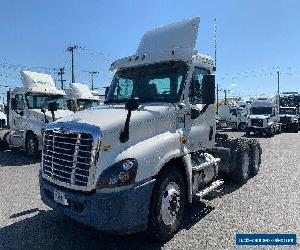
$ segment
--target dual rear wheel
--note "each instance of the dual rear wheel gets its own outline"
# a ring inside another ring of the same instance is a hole
[[[258,172],[260,167],[261,161],[261,148],[259,144],[256,140],[252,140],[248,141],[242,139],[238,139],[236,142],[236,167],[230,174],[232,180],[237,183],[242,184],[246,182],[252,176],[256,175]]]

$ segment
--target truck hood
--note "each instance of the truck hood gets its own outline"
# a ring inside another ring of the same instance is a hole
[[[123,129],[128,112],[125,108],[125,104],[121,105],[104,105],[78,112],[71,115],[58,120],[54,123],[67,123],[65,122],[79,123],[92,125],[101,128],[103,134],[114,133]],[[165,125],[169,125],[167,119],[161,119],[164,118],[173,116],[175,120],[175,105],[173,104],[159,103],[161,104],[154,104],[140,105],[139,109],[131,112],[130,127],[144,127],[150,128],[151,123],[155,121],[155,129],[152,125],[152,129],[160,130],[162,128],[160,123],[164,123]]]
[[[56,120],[69,115],[73,114],[73,112],[68,110],[58,110],[54,112]],[[43,111],[42,113],[40,109],[32,109],[28,111],[29,115],[38,117],[39,118],[43,121],[44,121],[44,116]],[[52,120],[52,116],[51,112],[47,110],[45,114],[47,119],[51,122]]]
[[[270,118],[270,115],[266,114],[267,115],[250,115],[249,118],[252,119],[266,119]]]

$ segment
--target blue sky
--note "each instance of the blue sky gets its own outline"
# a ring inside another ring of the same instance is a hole
[[[281,91],[300,90],[300,37],[298,26],[300,22],[300,2],[296,0],[264,0],[190,1],[163,0],[141,1],[136,0],[84,1],[52,0],[44,1],[32,0],[20,1],[13,0],[7,1],[1,0],[0,15],[0,85],[16,86],[21,84],[19,77],[19,70],[23,68],[52,73],[57,78],[54,68],[65,66],[66,72],[65,77],[68,83],[71,77],[70,66],[70,56],[65,49],[72,44],[77,44],[82,47],[76,51],[75,59],[76,67],[76,80],[87,83],[91,80],[85,70],[96,70],[100,72],[95,81],[95,85],[100,88],[109,84],[111,75],[107,70],[112,60],[129,55],[134,53],[144,32],[155,27],[193,17],[200,16],[200,27],[197,44],[199,52],[213,56],[213,19],[217,19],[218,52],[217,57],[217,79],[222,89],[231,89],[231,95],[241,95],[248,99],[251,95],[275,93],[277,86],[277,67],[280,67]],[[6,90],[0,86],[0,94]]]

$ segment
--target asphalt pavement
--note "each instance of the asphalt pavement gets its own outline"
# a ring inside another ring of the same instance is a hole
[[[121,236],[104,234],[92,228],[76,222],[50,209],[41,202],[39,194],[38,173],[40,166],[40,159],[29,159],[23,152],[8,151],[0,152],[0,249],[113,249],[117,248],[180,249],[253,249],[253,247],[236,247],[235,242],[236,233],[296,233],[298,237],[298,245],[291,249],[300,249],[299,241],[300,227],[300,134],[288,133],[277,135],[272,138],[259,138],[263,150],[261,172],[242,186],[238,186],[228,183],[223,187],[212,193],[201,202],[196,203],[189,208],[183,227],[168,243],[157,243],[148,238],[145,233]],[[288,249],[288,247],[254,247],[258,249]],[[228,133],[234,136],[241,136],[241,133]]]

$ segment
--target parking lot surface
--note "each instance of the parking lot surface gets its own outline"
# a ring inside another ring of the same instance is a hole
[[[236,233],[297,233],[299,242],[300,225],[300,134],[288,133],[277,135],[272,138],[259,138],[263,150],[261,172],[242,186],[238,186],[228,183],[220,189],[212,193],[201,202],[195,204],[189,208],[183,228],[177,233],[173,239],[165,243],[158,243],[150,240],[145,233],[121,236],[105,234],[67,218],[43,205],[39,197],[38,174],[40,166],[40,160],[28,159],[24,153],[11,151],[0,152],[0,249],[30,249],[34,248],[41,249],[78,249],[145,248],[154,249],[158,248],[175,249],[236,249],[235,238]],[[233,136],[241,136],[241,133],[228,133]],[[257,249],[274,249],[270,247],[257,247]],[[284,247],[275,249],[288,249]],[[299,243],[296,248],[300,249]]]

